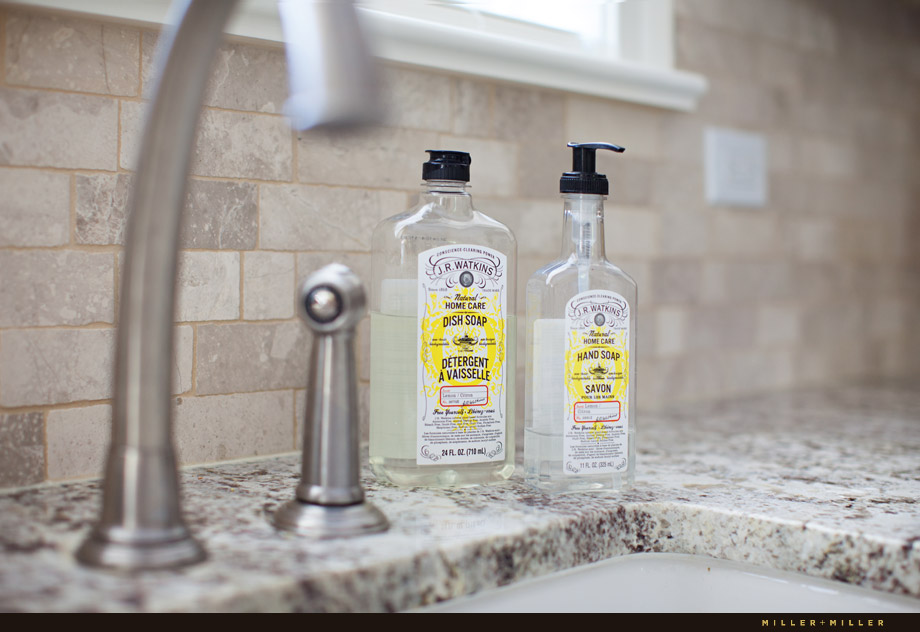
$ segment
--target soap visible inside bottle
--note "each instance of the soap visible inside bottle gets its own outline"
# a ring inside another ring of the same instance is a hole
[[[524,466],[526,482],[545,492],[566,492],[622,489],[631,485],[635,474],[635,380],[636,282],[605,258],[603,201],[609,189],[605,175],[596,173],[594,152],[598,149],[623,150],[605,143],[573,144],[573,171],[564,173],[560,181],[563,204],[562,256],[536,271],[527,284]]]
[[[505,481],[514,471],[515,314],[514,303],[516,244],[510,229],[474,209],[467,187],[470,159],[464,152],[430,151],[432,157],[423,168],[424,185],[418,204],[409,211],[382,221],[374,231],[371,303],[371,362],[370,465],[377,478],[402,486],[453,486]]]

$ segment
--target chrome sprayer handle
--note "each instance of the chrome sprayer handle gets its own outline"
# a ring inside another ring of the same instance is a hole
[[[302,477],[294,499],[282,506],[274,515],[273,522],[277,528],[321,538],[342,537],[380,532],[388,529],[388,521],[380,511],[365,501],[360,479],[360,428],[354,343],[356,327],[366,313],[366,293],[358,277],[342,264],[331,264],[311,274],[299,289],[300,315],[314,333],[307,390],[307,405],[304,423]]]

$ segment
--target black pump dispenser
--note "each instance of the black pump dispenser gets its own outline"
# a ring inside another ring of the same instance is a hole
[[[567,145],[573,149],[573,168],[571,172],[564,172],[560,180],[560,193],[574,193],[608,195],[609,184],[605,175],[596,172],[596,150],[603,149],[620,153],[624,152],[625,148],[609,143],[596,142],[592,143],[577,143],[571,142]]]
[[[471,158],[469,153],[457,151],[437,150],[425,150],[430,154],[428,162],[423,163],[423,180],[446,180],[464,182],[469,182]]]

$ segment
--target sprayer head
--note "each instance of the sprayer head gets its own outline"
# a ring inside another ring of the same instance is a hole
[[[625,148],[609,143],[577,143],[571,142],[567,145],[573,149],[573,167],[571,172],[564,172],[560,180],[560,193],[574,193],[607,195],[609,188],[609,184],[605,175],[596,172],[596,150],[603,149],[620,153],[624,152]]]

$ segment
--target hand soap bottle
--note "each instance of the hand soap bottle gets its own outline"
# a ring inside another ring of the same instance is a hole
[[[407,212],[382,221],[374,230],[372,241],[370,420],[370,467],[379,479],[403,486],[460,486],[508,479],[514,471],[515,308],[516,241],[511,231],[503,224],[475,210],[468,189],[471,158],[466,152],[427,150],[431,157],[423,166],[423,187],[418,204]]]
[[[635,348],[637,283],[606,259],[604,244],[604,200],[609,188],[607,178],[595,170],[596,150],[625,151],[620,147],[606,143],[568,143],[573,151],[573,170],[561,176],[560,189],[565,204],[561,258],[536,271],[526,285],[525,482],[546,492],[564,492],[621,489],[633,484],[635,465]]]

